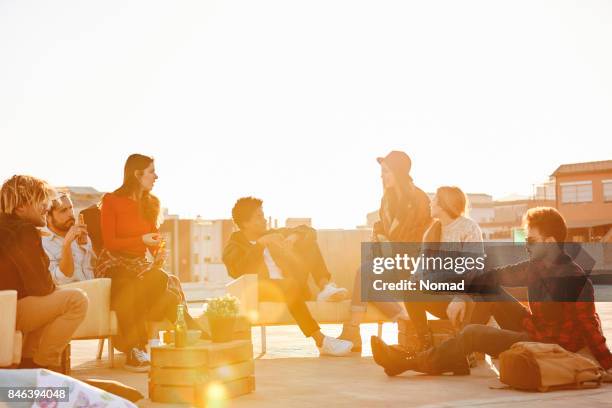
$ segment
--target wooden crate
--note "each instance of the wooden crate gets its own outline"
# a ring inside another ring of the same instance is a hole
[[[190,386],[214,381],[227,382],[249,377],[254,375],[254,362],[251,360],[243,362],[211,368],[205,366],[193,368],[171,368],[157,367],[153,366],[149,374],[150,381],[156,384],[162,384],[172,386]]]
[[[225,343],[214,343],[210,341],[201,341],[191,346],[187,346],[183,348],[176,348],[172,345],[167,345],[152,347],[151,354],[152,366],[157,367],[192,368],[200,367],[204,366],[210,368],[233,364],[253,359],[252,343],[245,340],[237,340]]]
[[[253,392],[255,389],[255,380],[254,376],[244,378],[224,383],[214,383],[203,384],[196,386],[177,386],[157,385],[149,382],[149,396],[152,401],[161,403],[184,404],[194,405],[200,407],[205,407],[208,405],[219,406],[218,401],[233,398]]]
[[[149,373],[149,397],[153,402],[172,403],[182,403],[203,406],[216,399],[227,399],[252,392],[255,387],[254,367],[252,347],[252,343],[247,340],[236,340],[226,343],[214,343],[210,341],[200,341],[193,345],[182,348],[177,348],[172,345],[165,345],[151,348],[151,369]]]

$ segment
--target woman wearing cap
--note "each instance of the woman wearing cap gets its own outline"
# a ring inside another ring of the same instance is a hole
[[[460,188],[452,186],[444,186],[437,189],[436,194],[431,202],[431,214],[435,221],[426,232],[423,238],[425,250],[430,246],[435,247],[434,251],[450,251],[455,254],[474,253],[480,253],[484,252],[482,233],[477,223],[465,215],[467,210],[467,200],[465,194]],[[416,348],[424,351],[433,345],[433,337],[428,327],[427,312],[441,319],[449,319],[455,327],[460,328],[470,319],[473,303],[468,295],[455,296],[431,295],[431,301],[426,300],[428,295],[423,294],[421,299],[406,304],[407,311],[414,326],[419,343]],[[437,246],[436,243],[444,243]]]
[[[376,159],[381,167],[381,178],[384,191],[379,211],[379,221],[374,224],[373,229],[372,242],[385,242],[420,243],[424,233],[431,223],[431,218],[429,208],[429,199],[426,193],[415,185],[410,175],[411,165],[411,160],[406,153],[399,151],[392,151],[386,157]],[[359,269],[356,274],[352,300],[350,321],[344,324],[341,339],[352,341],[354,345],[353,351],[361,351],[361,339],[359,326],[367,310],[367,304],[361,300],[361,273]],[[406,311],[396,302],[371,302],[392,320],[407,319]]]

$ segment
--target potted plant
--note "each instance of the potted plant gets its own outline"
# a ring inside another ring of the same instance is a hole
[[[207,303],[206,315],[210,328],[212,341],[218,343],[231,341],[233,337],[236,318],[239,312],[239,300],[235,297],[228,294],[224,296],[210,299]]]

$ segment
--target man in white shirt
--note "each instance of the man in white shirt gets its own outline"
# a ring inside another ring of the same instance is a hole
[[[52,202],[52,206],[47,215],[47,228],[42,231],[42,245],[50,261],[49,268],[54,281],[58,285],[72,282],[94,279],[94,266],[96,258],[87,231],[86,225],[76,223],[72,201],[67,194],[63,194]]]

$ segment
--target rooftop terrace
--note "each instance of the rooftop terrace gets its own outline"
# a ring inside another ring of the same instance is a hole
[[[412,373],[389,379],[372,360],[368,342],[364,342],[363,356],[356,355],[345,358],[318,357],[318,352],[310,340],[303,337],[296,326],[268,327],[268,353],[256,362],[256,391],[251,394],[229,401],[227,407],[400,407],[415,406],[426,407],[475,406],[516,407],[520,406],[561,407],[610,406],[612,399],[612,384],[604,384],[601,388],[581,391],[566,391],[546,393],[532,393],[509,390],[489,389],[490,386],[499,385],[495,372],[486,362],[480,362],[469,377],[429,376]],[[121,354],[116,355],[116,369],[107,368],[107,361],[95,361],[97,341],[85,340],[72,342],[72,376],[79,378],[103,378],[117,380],[136,388],[146,395],[147,391],[147,375],[128,372],[122,369],[124,359]],[[612,339],[612,303],[597,303],[607,339]],[[394,324],[385,324],[383,334],[385,341],[394,342],[397,330]],[[362,325],[362,335],[365,340],[376,333],[376,324]],[[342,328],[338,325],[323,325],[323,332],[337,336]],[[140,400],[139,405],[145,407],[167,407],[172,405],[152,403],[148,400]],[[259,350],[259,328],[253,328],[254,349]]]

